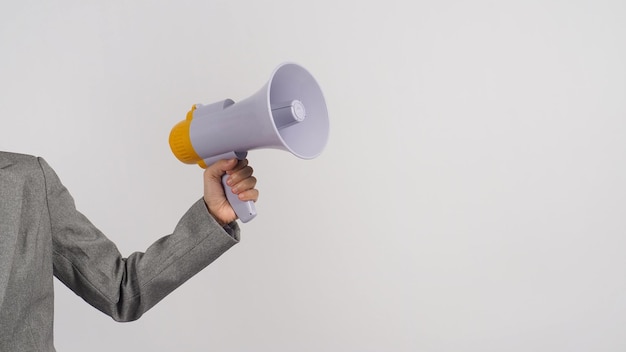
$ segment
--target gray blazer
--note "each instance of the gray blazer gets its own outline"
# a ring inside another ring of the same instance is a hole
[[[53,275],[91,305],[118,321],[130,321],[138,318],[173,290],[206,266],[239,241],[239,229],[234,222],[222,229],[210,215],[203,201],[199,199],[183,216],[171,235],[159,239],[143,253],[137,252],[124,259],[114,244],[97,229],[75,208],[74,201],[55,173],[43,159],[25,155],[0,152],[0,352],[53,351]]]

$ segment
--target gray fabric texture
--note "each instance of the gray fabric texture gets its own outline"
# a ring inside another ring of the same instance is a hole
[[[89,304],[118,321],[131,321],[138,318],[173,290],[212,262],[239,241],[239,228],[234,222],[223,228],[210,216],[202,199],[196,201],[183,216],[171,234],[157,240],[144,252],[136,252],[124,259],[113,243],[76,209],[72,197],[52,169],[43,159],[21,154],[0,152],[0,352],[55,351],[53,344],[53,275]]]

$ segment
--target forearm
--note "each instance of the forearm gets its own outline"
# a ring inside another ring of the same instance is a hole
[[[89,303],[117,321],[128,321],[135,320],[176,288],[216,259],[227,250],[239,241],[239,231],[237,225],[233,223],[234,231],[232,236],[226,233],[206,212],[203,202],[199,201],[185,214],[172,234],[159,239],[144,252],[137,252],[124,259],[106,239],[100,238],[91,241],[94,249],[100,248],[98,254],[89,258],[89,262],[85,262],[85,257],[77,258],[71,254],[55,251],[55,275],[63,282]]]
[[[116,246],[85,217],[75,209],[74,201],[55,173],[41,158],[40,163],[45,181],[49,218],[49,222],[41,225],[49,226],[52,239],[54,275],[93,306],[117,320],[133,320],[138,318],[146,311],[177,287],[208,265],[239,241],[239,229],[234,222],[227,227],[230,233],[220,226],[208,212],[203,200],[198,200],[183,216],[171,234],[158,240],[144,252],[137,252],[124,259]]]

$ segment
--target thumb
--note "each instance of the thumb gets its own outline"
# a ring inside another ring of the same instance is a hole
[[[228,171],[234,168],[237,164],[237,159],[226,159],[220,160],[208,166],[205,170],[205,176],[215,179],[219,179]]]

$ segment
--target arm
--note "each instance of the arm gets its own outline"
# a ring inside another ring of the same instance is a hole
[[[233,219],[219,218],[220,222],[231,223],[223,228],[210,213],[206,200],[199,200],[184,214],[171,235],[163,237],[150,246],[144,253],[137,252],[124,259],[114,244],[81,214],[76,210],[73,199],[54,172],[44,160],[40,159],[40,164],[45,177],[48,206],[53,245],[54,274],[61,281],[91,305],[118,321],[128,321],[135,320],[176,288],[216,259],[227,250],[239,241],[239,228]],[[214,211],[219,215],[226,211]]]

